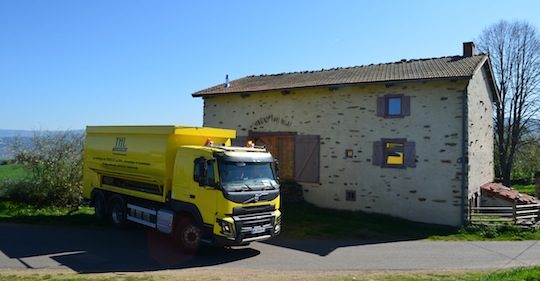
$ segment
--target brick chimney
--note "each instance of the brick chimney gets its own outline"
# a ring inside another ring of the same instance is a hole
[[[463,45],[463,57],[470,57],[475,55],[475,47],[474,42],[464,42]]]

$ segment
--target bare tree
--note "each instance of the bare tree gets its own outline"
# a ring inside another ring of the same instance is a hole
[[[495,120],[495,142],[497,154],[496,159],[498,169],[497,174],[502,177],[503,185],[510,186],[511,175],[516,153],[519,148],[522,138],[530,122],[536,115],[539,109],[538,97],[540,78],[540,39],[535,28],[526,22],[513,22],[501,21],[484,30],[477,41],[479,50],[490,55],[494,76],[500,92],[500,100],[496,103]]]

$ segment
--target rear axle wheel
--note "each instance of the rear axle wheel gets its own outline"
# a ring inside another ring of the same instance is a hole
[[[112,224],[117,227],[123,227],[126,225],[127,221],[127,210],[126,205],[122,197],[118,195],[116,195],[111,198],[110,203],[111,216],[110,216]]]
[[[106,222],[109,216],[106,200],[105,196],[103,192],[98,190],[99,191],[94,192],[93,201],[94,202],[95,216],[98,222],[102,223]]]

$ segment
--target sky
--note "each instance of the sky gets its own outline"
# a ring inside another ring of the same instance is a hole
[[[88,125],[169,125],[202,126],[203,99],[191,97],[192,93],[224,82],[226,73],[233,80],[246,76],[390,62],[399,60],[461,55],[463,42],[475,40],[486,27],[501,20],[526,21],[540,29],[540,1],[460,1],[396,1],[385,0],[375,1],[279,1],[231,1],[47,0],[0,0],[0,129],[49,130],[82,129]]]

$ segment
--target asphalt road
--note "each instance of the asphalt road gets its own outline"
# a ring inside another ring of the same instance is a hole
[[[441,242],[424,240],[387,242],[312,240],[295,240],[282,237],[262,243],[253,243],[247,247],[231,249],[208,249],[196,256],[188,256],[180,253],[167,236],[154,231],[137,228],[119,230],[108,227],[65,227],[0,223],[0,270],[39,269],[65,269],[83,273],[128,272],[140,272],[194,268],[206,268],[251,269],[291,271],[328,271],[401,270],[434,270],[495,269],[520,266],[540,265],[540,241],[490,242]]]

